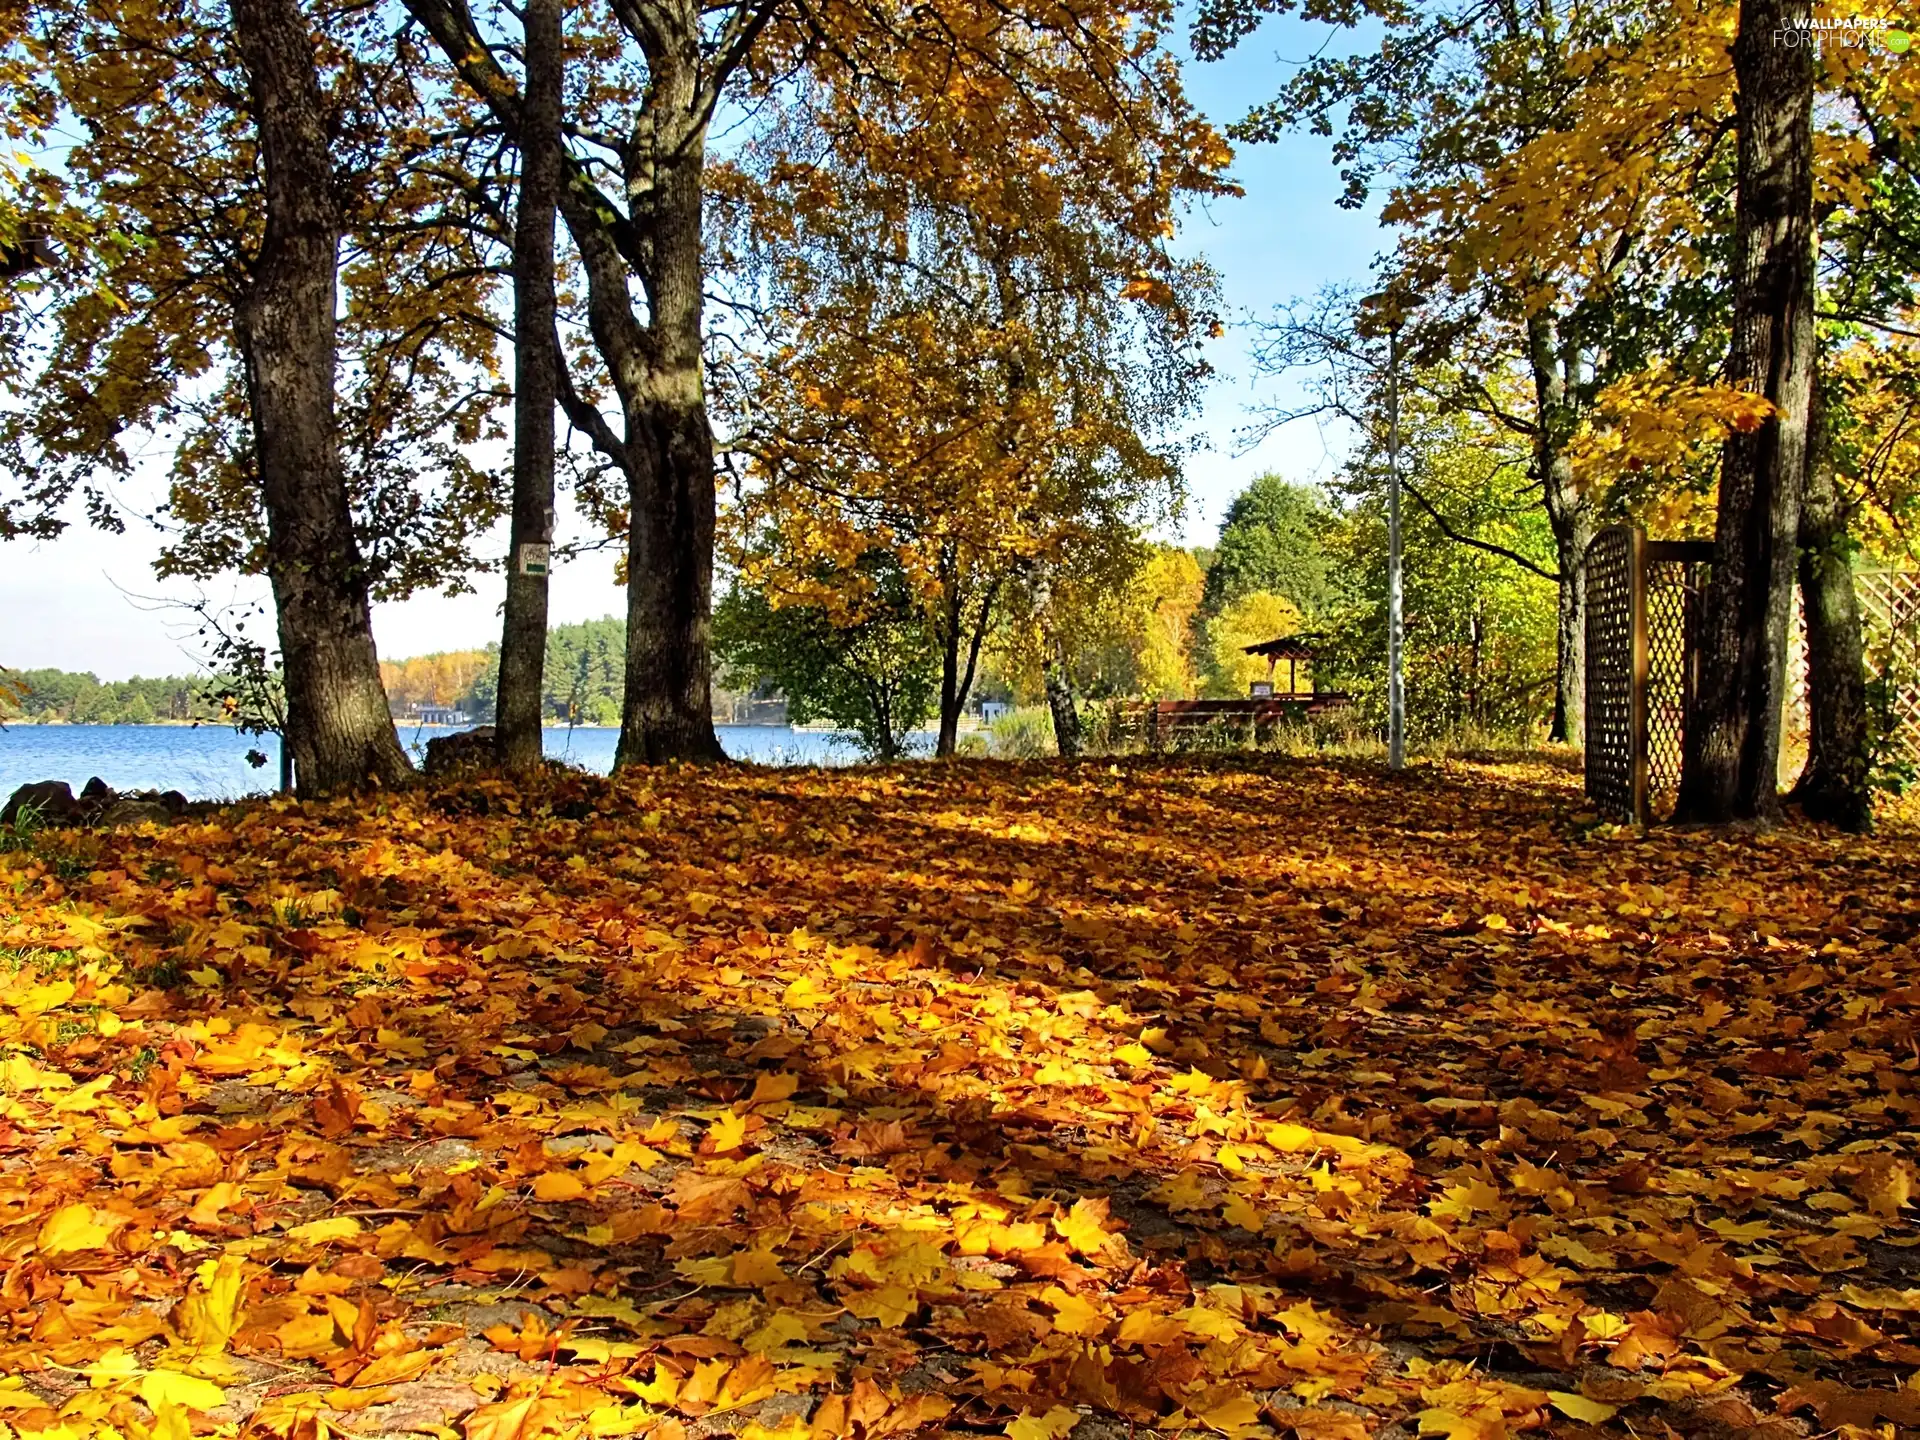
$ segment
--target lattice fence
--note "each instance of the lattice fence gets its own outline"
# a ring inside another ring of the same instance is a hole
[[[1686,710],[1696,685],[1698,659],[1696,639],[1702,593],[1708,569],[1703,556],[1666,558],[1669,546],[1654,542],[1647,544],[1646,623],[1648,658],[1646,683],[1647,807],[1650,817],[1664,819],[1671,815],[1678,798],[1684,743]]]
[[[1585,731],[1585,785],[1587,794],[1603,812],[1630,817],[1638,810],[1636,792],[1638,718],[1635,714],[1636,660],[1634,641],[1636,537],[1627,527],[1613,527],[1601,532],[1589,545],[1586,562]]]
[[[1617,525],[1598,534],[1587,552],[1586,745],[1586,790],[1601,811],[1641,824],[1670,815],[1678,794],[1687,704],[1697,673],[1695,634],[1711,546],[1698,542],[1654,542],[1630,527]]]
[[[1920,572],[1887,570],[1859,571],[1854,579],[1865,633],[1869,679],[1885,682],[1891,745],[1900,759],[1920,765]]]
[[[1867,679],[1886,707],[1891,729],[1886,739],[1893,758],[1920,767],[1920,570],[1864,570],[1855,572],[1855,588],[1863,625]],[[1789,689],[1780,779],[1781,785],[1792,785],[1805,759],[1808,726],[1807,703],[1808,664],[1802,607],[1796,593],[1789,634]]]

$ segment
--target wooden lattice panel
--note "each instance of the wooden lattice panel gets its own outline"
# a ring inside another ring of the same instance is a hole
[[[1708,567],[1682,560],[1649,558],[1645,588],[1645,617],[1647,664],[1645,718],[1648,808],[1652,819],[1667,819],[1677,802],[1684,747],[1685,721],[1700,595]]]
[[[1634,709],[1635,656],[1634,633],[1634,537],[1626,527],[1611,527],[1597,535],[1587,550],[1586,579],[1585,789],[1597,808],[1624,819],[1635,819],[1636,728]]]
[[[1868,678],[1887,681],[1891,728],[1889,742],[1897,758],[1920,765],[1920,571],[1871,570],[1856,572],[1855,585],[1865,635]]]

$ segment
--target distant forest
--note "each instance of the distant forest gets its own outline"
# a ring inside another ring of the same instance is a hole
[[[174,676],[104,683],[92,674],[40,668],[18,674],[28,691],[17,708],[16,723],[140,724],[223,720],[218,704],[202,698],[210,678]],[[551,629],[547,642],[544,691],[548,718],[555,723],[610,725],[619,723],[624,669],[624,624],[610,617]],[[381,663],[381,671],[392,711],[398,719],[417,718],[426,707],[460,710],[475,724],[490,720],[494,712],[498,667],[498,645],[483,649],[440,653]]]
[[[551,628],[547,640],[543,688],[546,714],[552,722],[600,725],[619,724],[624,672],[625,629],[621,619],[610,617]],[[381,663],[382,680],[394,715],[416,717],[424,707],[456,708],[477,722],[490,720],[495,710],[499,656],[497,643],[480,650],[446,652]]]
[[[217,722],[222,719],[219,703],[204,698],[202,692],[211,682],[207,677],[177,677],[136,678],[117,682],[102,682],[93,674],[49,669],[19,671],[14,678],[25,687],[25,694],[8,717],[18,723],[140,724],[200,721]]]

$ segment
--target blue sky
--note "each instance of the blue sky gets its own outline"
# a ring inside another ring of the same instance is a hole
[[[1206,255],[1221,273],[1228,331],[1210,352],[1217,372],[1196,427],[1209,443],[1188,464],[1189,505],[1178,537],[1189,544],[1211,543],[1226,505],[1253,475],[1270,468],[1300,479],[1323,478],[1336,464],[1339,436],[1323,436],[1311,420],[1298,422],[1242,455],[1235,434],[1249,423],[1249,407],[1287,397],[1290,387],[1255,378],[1247,362],[1248,320],[1330,283],[1366,281],[1370,260],[1386,243],[1371,214],[1342,211],[1335,202],[1340,189],[1325,140],[1294,135],[1274,145],[1240,148],[1233,174],[1247,192],[1244,199],[1218,202],[1192,216],[1181,244]],[[190,593],[153,579],[150,565],[157,546],[151,532],[109,537],[76,525],[56,542],[0,547],[0,663],[92,671],[104,679],[193,671],[191,630],[174,611],[139,598]],[[1274,93],[1288,69],[1329,38],[1325,27],[1276,20],[1222,62],[1188,66],[1188,89],[1196,103],[1221,126]],[[496,581],[480,576],[481,594],[453,598],[426,596],[376,610],[376,638],[383,657],[480,647],[498,635]],[[624,612],[624,594],[612,581],[612,560],[603,554],[561,568],[553,587],[554,620],[568,622]],[[210,588],[213,599],[253,595],[256,586]]]

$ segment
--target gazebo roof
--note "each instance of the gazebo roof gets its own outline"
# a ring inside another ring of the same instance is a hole
[[[1315,648],[1303,636],[1285,636],[1243,647],[1245,653],[1276,659],[1309,660],[1315,658]]]

